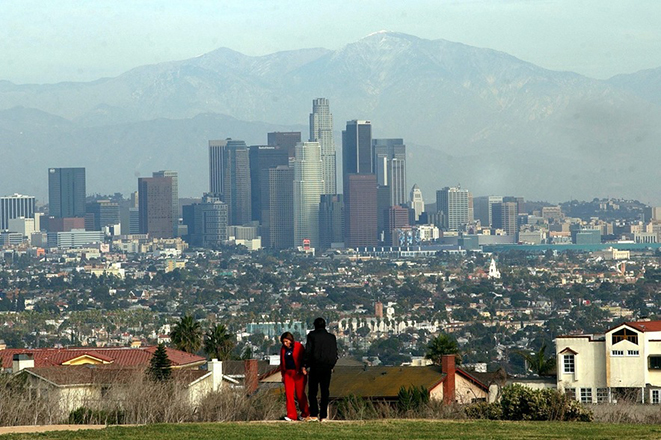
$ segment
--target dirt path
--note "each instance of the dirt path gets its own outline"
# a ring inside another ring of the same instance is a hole
[[[34,425],[30,426],[12,426],[0,427],[0,435],[6,434],[21,433],[45,432],[50,431],[67,431],[88,430],[95,429],[97,430],[106,428],[106,425]]]

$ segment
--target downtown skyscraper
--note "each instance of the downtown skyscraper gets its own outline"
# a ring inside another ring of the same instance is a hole
[[[329,106],[329,100],[325,98],[318,98],[313,100],[313,108],[310,117],[310,142],[319,142],[321,149],[322,171],[322,178],[324,182],[324,187],[321,194],[337,194],[336,175],[336,150],[333,135],[333,118]]]
[[[324,185],[322,178],[322,167],[321,148],[319,142],[303,142],[296,145],[294,168],[293,200],[294,220],[294,246],[303,246],[304,240],[309,240],[310,247],[319,248],[319,210],[320,198]]]
[[[173,237],[178,236],[179,212],[179,204],[178,181],[178,175],[176,171],[168,170],[161,170],[153,173],[153,177],[171,177],[172,193],[172,203],[171,207],[172,211],[172,223]]]
[[[173,185],[171,176],[156,176],[152,177],[138,178],[138,193],[139,230],[141,234],[148,234],[152,238],[171,238],[174,236],[173,223],[173,209],[172,205],[173,197]]]
[[[224,151],[227,144],[227,140],[209,140],[209,192],[216,197],[223,198],[224,192],[224,178],[223,174],[224,168]]]
[[[48,173],[49,199],[49,215],[53,217],[60,218],[85,217],[85,207],[86,187],[85,168],[49,168]]]
[[[223,163],[224,196],[223,201],[228,204],[229,216],[229,225],[243,225],[250,222],[252,217],[250,168],[249,163],[249,151],[245,142],[241,140],[228,140],[224,150]]]
[[[390,206],[404,205],[407,201],[406,170],[406,147],[402,138],[393,138],[391,139],[373,139],[373,170],[377,177],[377,182],[379,186],[385,186],[389,187],[390,197]]]

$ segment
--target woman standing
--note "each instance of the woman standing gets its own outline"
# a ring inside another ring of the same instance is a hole
[[[300,420],[306,420],[309,416],[309,410],[307,397],[305,393],[306,379],[307,372],[303,367],[305,350],[302,344],[294,340],[294,336],[289,332],[284,332],[280,339],[282,343],[280,354],[280,365],[282,378],[285,388],[287,415],[283,418],[288,421],[293,421],[298,420],[295,400],[298,402],[301,413]]]

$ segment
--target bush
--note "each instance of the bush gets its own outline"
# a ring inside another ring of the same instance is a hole
[[[581,404],[555,389],[541,389],[537,390],[519,385],[511,385],[503,388],[501,400],[497,403],[487,404],[483,402],[466,407],[466,415],[471,418],[501,419],[508,420],[559,421],[578,421],[589,422],[593,420],[593,413]]]
[[[122,412],[117,410],[111,411],[93,409],[84,407],[80,407],[70,412],[68,419],[68,424],[122,424],[123,422],[124,416]]]
[[[425,386],[420,386],[419,387],[411,386],[406,389],[403,385],[398,392],[398,401],[397,405],[400,412],[405,413],[412,411],[418,411],[425,405],[429,403],[429,394]]]

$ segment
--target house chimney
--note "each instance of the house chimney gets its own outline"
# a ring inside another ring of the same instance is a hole
[[[443,355],[441,360],[442,368],[442,372],[446,374],[446,376],[443,382],[443,400],[444,404],[455,404],[455,373],[456,369],[455,367],[456,357],[453,353],[449,355]]]
[[[248,359],[244,361],[245,376],[244,383],[244,388],[247,395],[250,395],[257,391],[258,385],[258,363],[256,359]]]
[[[26,368],[34,368],[34,359],[33,354],[29,353],[23,353],[19,354],[13,354],[12,371],[14,374]]]
[[[208,371],[210,371],[212,375],[212,391],[219,391],[222,385],[223,369],[223,363],[217,359],[211,359],[207,364]]]

